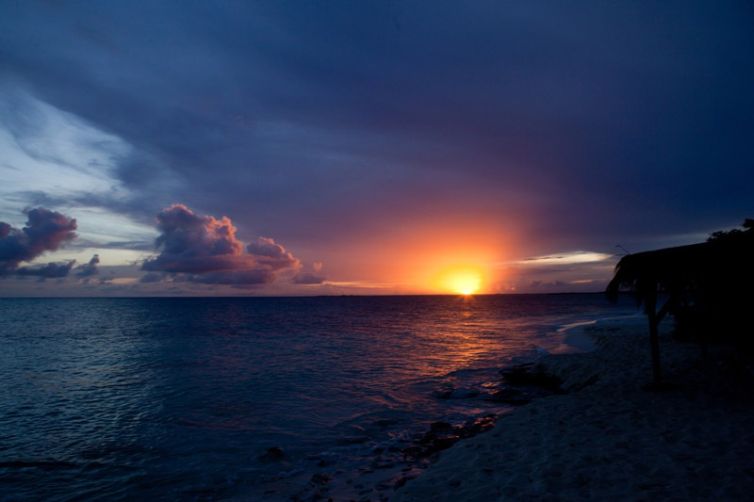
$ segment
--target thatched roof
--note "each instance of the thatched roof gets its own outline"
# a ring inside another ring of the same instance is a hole
[[[626,255],[617,263],[615,275],[609,284],[607,290],[608,296],[615,299],[621,289],[629,289],[640,296],[651,289],[672,293],[690,289],[719,289],[732,290],[751,289],[754,285],[750,282],[754,275],[754,232],[749,231],[728,235],[723,235],[703,243],[662,249]]]
[[[749,332],[754,310],[754,220],[745,220],[744,229],[715,233],[707,242],[626,255],[617,263],[615,275],[609,284],[607,290],[608,297],[615,301],[621,289],[628,289],[636,295],[638,302],[643,304],[649,321],[649,325],[654,385],[661,385],[661,372],[658,335],[658,324],[666,314],[670,314],[676,319],[676,327],[685,332],[697,331],[701,333],[701,338],[709,339],[715,334],[718,339],[727,336],[750,343],[749,336],[740,336]],[[666,297],[661,308],[657,310],[658,292]]]

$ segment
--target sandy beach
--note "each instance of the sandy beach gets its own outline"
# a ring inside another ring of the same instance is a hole
[[[671,340],[667,325],[661,336],[662,361],[668,390],[650,391],[643,389],[651,377],[646,325],[638,318],[628,322],[603,322],[580,328],[594,341],[595,349],[586,353],[547,355],[542,361],[545,370],[562,378],[565,394],[542,397],[500,418],[492,431],[461,442],[441,453],[439,459],[416,479],[407,482],[391,499],[397,501],[451,501],[609,499],[625,500],[751,500],[754,495],[754,409],[751,369],[730,350],[713,346],[704,358],[699,346]]]

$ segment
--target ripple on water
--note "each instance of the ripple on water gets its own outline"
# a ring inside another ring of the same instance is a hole
[[[45,498],[162,499],[170,498],[209,499],[245,493],[260,493],[308,483],[319,471],[352,473],[387,472],[397,463],[387,458],[438,419],[457,423],[494,410],[497,405],[475,397],[489,394],[494,370],[514,360],[532,357],[538,347],[557,346],[559,325],[613,314],[633,306],[610,307],[597,295],[559,295],[555,296],[423,297],[385,297],[236,299],[0,299],[0,491],[21,500]],[[259,460],[270,447],[279,447],[286,456],[275,462]],[[441,388],[457,394],[457,399],[438,399]]]

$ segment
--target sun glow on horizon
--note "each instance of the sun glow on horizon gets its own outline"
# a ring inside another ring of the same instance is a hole
[[[428,222],[413,222],[397,228],[395,232],[375,236],[338,249],[331,260],[338,263],[338,281],[357,280],[367,283],[390,285],[383,288],[385,293],[430,295],[447,294],[468,296],[498,291],[506,270],[499,264],[505,262],[516,242],[513,231],[493,226],[493,222],[487,223],[480,218],[456,220],[451,215],[444,219]],[[323,248],[320,253],[329,252]],[[377,287],[370,290],[377,293]]]
[[[482,287],[483,281],[481,270],[473,267],[452,267],[442,272],[438,277],[437,286],[445,291],[450,291],[465,296],[469,296],[479,292]]]

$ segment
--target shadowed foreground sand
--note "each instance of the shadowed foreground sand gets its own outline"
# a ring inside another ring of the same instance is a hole
[[[586,329],[598,348],[589,353],[549,356],[542,361],[548,371],[561,377],[570,393],[540,399],[501,418],[493,431],[461,442],[443,454],[426,472],[397,491],[392,500],[401,501],[486,501],[502,499],[547,500],[579,499],[660,500],[751,500],[754,495],[754,397],[751,370],[724,349],[711,350],[708,358],[703,360],[698,346],[669,341],[668,334],[663,335],[662,352],[666,380],[678,386],[672,390],[653,393],[640,388],[650,380],[648,340],[644,324],[600,324]]]

